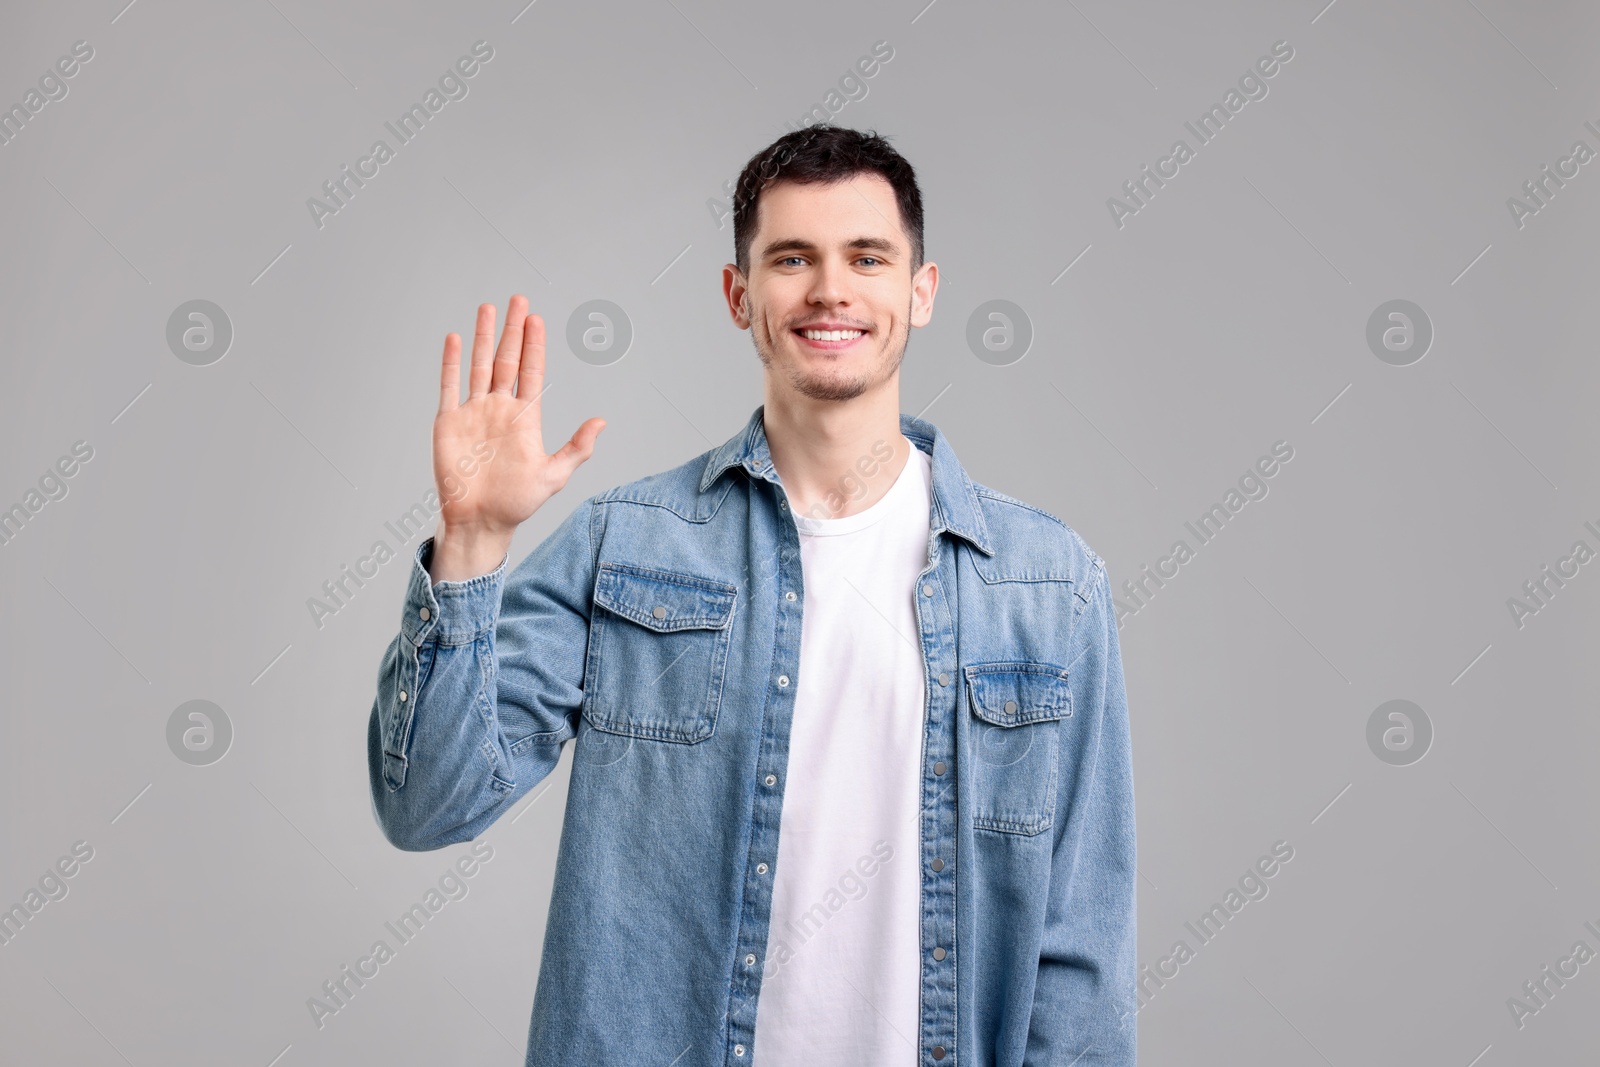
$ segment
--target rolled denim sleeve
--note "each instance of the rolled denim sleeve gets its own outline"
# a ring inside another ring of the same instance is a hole
[[[1111,585],[1102,561],[1094,556],[1095,576],[1085,597],[1073,596],[1077,616],[1072,631],[1069,674],[1074,719],[1088,718],[1078,723],[1078,745],[1062,747],[1061,779],[1073,785],[1059,796],[1049,889],[1025,1062],[1037,1066],[1074,1063],[1080,1067],[1133,1067],[1136,1061],[1136,855],[1129,719]]]
[[[407,851],[434,850],[475,838],[556,767],[564,742],[574,736],[581,707],[594,574],[592,497],[581,504],[508,575],[506,556],[492,572],[468,580],[432,582],[428,572],[434,544],[432,536],[417,546],[402,611],[400,630],[382,656],[368,734],[369,782],[377,819],[388,841]]]

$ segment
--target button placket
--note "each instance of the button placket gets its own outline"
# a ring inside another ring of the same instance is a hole
[[[945,961],[953,950],[953,868],[950,877],[925,878],[922,906],[925,934],[943,944],[924,945],[925,963],[922,984],[924,1010],[919,1022],[924,1042],[950,1032],[953,1024],[948,1003],[954,991],[954,969],[932,966]],[[924,677],[939,684],[940,694],[929,698],[926,746],[927,757],[951,750],[956,721],[949,712],[960,702],[950,688],[955,675],[937,667],[936,657],[925,650],[932,648],[949,649],[955,645],[949,601],[934,598],[938,583],[919,580],[920,598],[930,601],[925,611],[918,600],[918,613],[929,673]],[[926,784],[923,819],[933,818],[933,835],[922,842],[928,852],[953,854],[954,843],[948,828],[953,825],[953,795],[948,795],[954,783]],[[925,1054],[937,1062],[947,1058],[947,1046],[924,1044]],[[947,866],[942,855],[926,856],[927,869],[938,874]],[[929,759],[933,776],[945,776],[951,767],[944,759]],[[941,561],[934,558],[934,549],[930,545],[930,560],[936,576]],[[940,653],[937,659],[950,659],[950,653]]]
[[[942,962],[948,957],[947,949],[942,945],[936,945],[928,952],[933,962]],[[943,857],[935,856],[928,862],[929,869],[936,874],[942,872],[946,866]],[[942,689],[948,689],[951,683],[951,674],[946,671],[939,671],[934,678]],[[934,760],[931,768],[934,776],[942,776],[946,774],[948,766],[945,760]],[[930,1050],[930,1054],[935,1061],[945,1059],[946,1051],[944,1045],[935,1045]],[[925,582],[920,585],[921,596],[931,599],[935,591],[933,583]],[[939,803],[944,792],[942,788],[936,796],[935,805]],[[930,745],[935,742],[931,736],[929,740]]]
[[[751,1050],[745,1041],[753,1038],[756,991],[760,983],[762,954],[750,949],[764,943],[769,932],[770,915],[763,921],[759,911],[771,904],[773,862],[764,860],[752,864],[756,876],[755,891],[745,894],[737,943],[747,947],[733,958],[738,977],[729,1006],[727,1036],[740,1039],[731,1047],[733,1056],[743,1060]],[[781,774],[761,768],[761,764],[781,767],[786,747],[780,748],[780,729],[797,677],[786,672],[775,675],[777,693],[767,690],[767,700],[776,713],[766,717],[761,734],[761,758],[757,760],[758,794],[748,856],[773,853],[779,818],[779,803],[782,793]],[[793,524],[780,524],[776,546],[777,568],[770,596],[783,598],[769,602],[778,627],[777,666],[797,665],[801,632],[798,600],[803,586],[798,538]],[[748,462],[758,479],[774,483],[780,509],[790,511],[771,462],[753,457]],[[796,612],[786,614],[780,609],[786,604],[796,606]]]

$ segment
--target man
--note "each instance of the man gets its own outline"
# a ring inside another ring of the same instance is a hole
[[[508,575],[511,535],[589,459],[604,420],[589,418],[554,455],[541,446],[545,324],[515,295],[495,351],[493,305],[479,307],[466,402],[459,399],[460,337],[446,338],[433,461],[441,488],[472,477],[442,503],[439,532],[418,547],[399,633],[382,661],[368,735],[372,797],[386,837],[403,850],[433,850],[478,836],[553,771],[568,740],[576,744],[527,1051],[529,1065],[998,1065],[1133,1065],[1135,1057],[1135,841],[1128,717],[1111,589],[1103,561],[1060,519],[970,480],[932,423],[900,413],[898,372],[911,328],[930,321],[939,271],[923,258],[923,208],[912,167],[880,137],[823,125],[787,134],[748,162],[734,204],[736,261],[723,268],[723,292],[734,324],[749,331],[765,370],[764,402],[728,442],[675,468],[589,497]]]

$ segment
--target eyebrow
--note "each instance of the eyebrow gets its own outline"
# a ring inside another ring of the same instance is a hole
[[[812,242],[798,238],[781,238],[771,242],[762,249],[761,259],[767,259],[780,252],[801,252],[814,253],[819,247]],[[887,254],[895,254],[900,252],[898,245],[889,240],[877,237],[859,236],[846,243],[845,247],[854,250],[878,251]]]

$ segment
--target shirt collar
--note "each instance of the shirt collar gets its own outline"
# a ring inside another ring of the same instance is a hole
[[[966,539],[986,555],[994,555],[976,491],[945,436],[929,421],[901,412],[900,431],[931,456],[931,474],[935,532],[947,530]],[[703,494],[729,468],[740,465],[753,477],[768,478],[772,462],[764,427],[764,404],[757,406],[744,427],[711,453],[705,466],[699,488]]]

